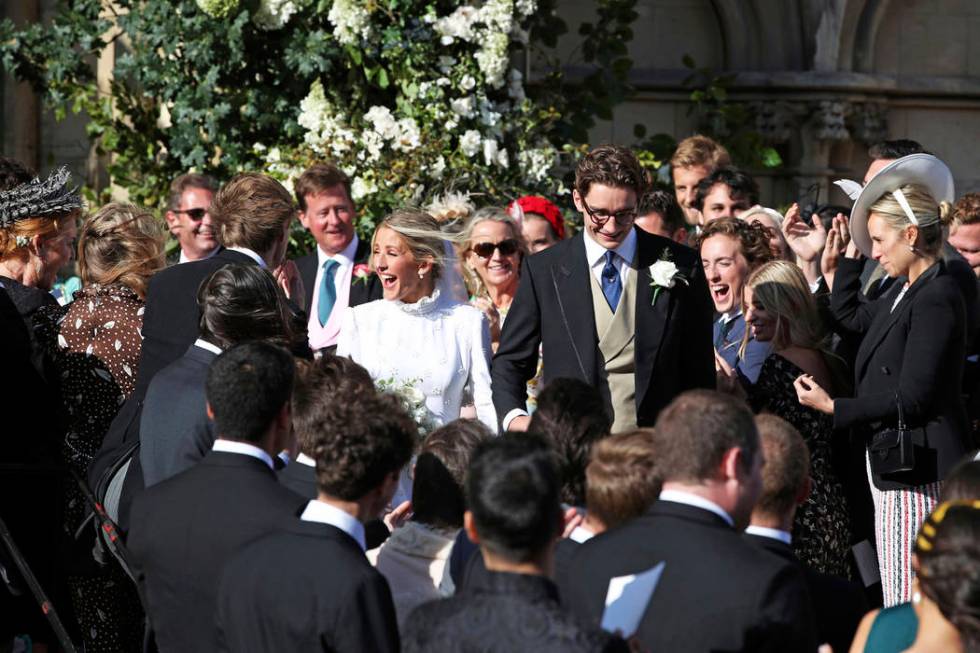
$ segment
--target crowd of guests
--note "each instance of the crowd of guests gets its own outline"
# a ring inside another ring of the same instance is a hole
[[[947,165],[911,140],[877,144],[863,183],[840,181],[854,207],[792,205],[785,213],[759,205],[758,184],[715,141],[698,135],[681,142],[671,161],[674,193],[656,190],[629,148],[597,146],[576,167],[572,201],[583,219],[576,235],[556,204],[536,195],[477,209],[463,195],[439,198],[426,208],[401,208],[380,219],[369,240],[360,237],[349,177],[331,163],[314,164],[295,181],[295,196],[266,174],[241,173],[221,186],[205,175],[185,174],[173,182],[164,221],[132,203],[110,203],[89,214],[64,168],[42,180],[15,160],[0,158],[0,325],[5,362],[0,401],[19,429],[8,437],[0,479],[3,518],[17,546],[0,549],[2,641],[52,640],[17,568],[25,558],[83,650],[576,651],[817,651],[980,651],[980,463],[972,459],[980,438],[979,304],[980,195],[957,197]],[[658,574],[654,590],[637,602],[635,625],[612,627],[617,582],[647,572]],[[305,257],[286,258],[291,227],[297,218],[317,245]],[[73,257],[81,286],[57,300],[50,291]],[[167,231],[178,246],[165,255]]]

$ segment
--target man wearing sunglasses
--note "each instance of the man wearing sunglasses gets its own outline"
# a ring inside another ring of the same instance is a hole
[[[629,148],[607,145],[592,150],[577,166],[573,201],[583,216],[583,232],[525,260],[518,290],[506,320],[492,370],[494,404],[504,430],[525,430],[530,419],[524,409],[526,396],[525,383],[535,374],[539,345],[543,345],[544,384],[561,377],[578,378],[600,389],[613,420],[613,432],[653,425],[659,411],[680,393],[693,388],[714,388],[715,379],[712,343],[712,306],[697,254],[688,247],[635,228],[638,201],[647,187],[646,174]]]
[[[218,185],[211,177],[201,174],[191,173],[179,176],[171,183],[168,209],[165,216],[170,233],[177,239],[179,246],[179,256],[171,262],[183,263],[207,258],[214,254],[219,245],[209,211],[213,196],[217,191]]]

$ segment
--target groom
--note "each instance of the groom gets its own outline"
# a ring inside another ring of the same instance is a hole
[[[670,240],[634,228],[637,204],[646,186],[646,175],[630,149],[606,144],[593,150],[577,165],[573,201],[583,217],[585,231],[525,260],[515,299],[507,317],[492,367],[493,399],[503,430],[525,430],[530,420],[526,411],[526,382],[535,375],[540,343],[544,365],[544,383],[563,377],[578,378],[600,389],[614,422],[612,432],[653,425],[660,410],[677,395],[692,388],[714,388],[715,380],[712,346],[712,305],[697,253]]]

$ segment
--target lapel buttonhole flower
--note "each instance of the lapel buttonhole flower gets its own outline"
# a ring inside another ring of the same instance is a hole
[[[672,289],[678,282],[688,285],[688,281],[679,271],[675,263],[670,260],[669,250],[664,250],[661,258],[649,267],[649,272],[651,279],[651,286],[654,290],[651,305],[655,305],[659,294],[662,289]]]

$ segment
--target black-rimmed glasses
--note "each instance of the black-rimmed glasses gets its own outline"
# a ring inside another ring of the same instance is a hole
[[[604,209],[593,210],[582,197],[582,204],[586,212],[597,228],[602,229],[610,219],[614,220],[616,225],[623,227],[631,224],[635,219],[637,215],[636,207],[619,211],[614,213],[610,213]]]

